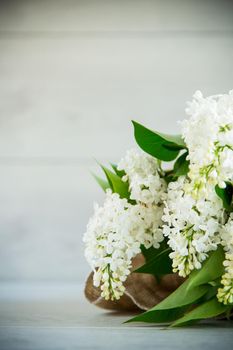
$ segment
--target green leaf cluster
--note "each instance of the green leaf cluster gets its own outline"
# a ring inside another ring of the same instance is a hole
[[[124,198],[129,199],[130,195],[129,190],[129,184],[121,179],[124,174],[124,172],[118,171],[118,170],[116,166],[117,165],[111,164],[113,171],[109,169],[102,165],[100,165],[105,175],[106,179],[103,179],[98,176],[94,174],[93,175],[97,182],[104,191],[106,192],[107,189],[111,189],[114,193],[118,193],[121,198]]]
[[[178,177],[187,174],[189,169],[189,161],[187,160],[188,152],[185,143],[180,135],[168,135],[156,132],[149,129],[134,121],[133,122],[135,139],[138,144],[142,150],[158,159],[162,161],[168,162],[172,161],[176,159],[172,171],[167,172],[166,179],[168,182],[174,180]],[[180,152],[183,152],[180,156]]]
[[[169,256],[171,249],[167,246],[166,242],[162,242],[159,249],[156,249],[152,247],[148,249],[144,248],[146,247],[141,247],[142,254],[143,254],[146,260],[146,263],[142,266],[133,272],[141,273],[145,273],[152,274],[158,278],[159,280],[161,276],[172,273],[172,262]]]
[[[221,315],[227,312],[230,307],[219,303],[216,298],[216,293],[220,278],[223,272],[223,266],[224,254],[223,250],[220,246],[217,250],[211,253],[208,259],[204,263],[201,269],[193,271],[185,282],[164,300],[150,310],[131,319],[126,322],[137,322],[160,323],[168,323],[172,322],[171,326],[182,326],[199,321],[200,320]]]

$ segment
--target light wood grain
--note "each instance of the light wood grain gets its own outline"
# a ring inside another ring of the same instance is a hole
[[[104,311],[87,303],[84,299],[77,285],[34,285],[7,284],[2,287],[0,283],[0,346],[2,350],[77,349],[131,349],[159,349],[168,350],[172,349],[179,350],[188,349],[195,350],[200,348],[216,350],[220,349],[227,350],[232,349],[232,322],[226,321],[209,321],[202,324],[188,328],[168,329],[163,325],[133,324],[122,324],[133,314],[118,314]],[[11,299],[2,293],[4,288],[8,289]]]
[[[90,270],[83,256],[83,249],[82,236],[85,231],[88,218],[93,212],[93,200],[101,202],[103,198],[103,193],[91,176],[86,166],[75,164],[67,166],[61,165],[34,165],[25,163],[24,165],[14,165],[0,166],[0,219],[1,225],[0,268],[0,279],[37,280],[69,280],[84,281]]]
[[[39,157],[71,157],[88,158],[93,157],[118,158],[134,143],[130,119],[137,119],[150,127],[169,133],[178,132],[177,121],[185,117],[185,106],[195,90],[201,88],[205,94],[214,94],[227,91],[232,88],[233,74],[232,68],[233,52],[233,38],[187,38],[179,37],[175,39],[166,38],[102,39],[35,40],[0,40],[0,72],[1,76],[0,87],[1,100],[0,105],[0,156]]]

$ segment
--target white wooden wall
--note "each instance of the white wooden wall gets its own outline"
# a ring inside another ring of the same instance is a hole
[[[80,0],[0,1],[0,280],[62,280],[82,281],[88,270],[83,257],[82,233],[92,210],[92,200],[102,201],[103,196],[88,170],[97,170],[93,157],[102,162],[115,161],[134,143],[130,120],[135,119],[152,128],[169,133],[178,131],[177,120],[183,119],[185,103],[196,89],[201,89],[206,94],[226,92],[233,88],[233,2],[208,0],[154,0],[129,1]]]

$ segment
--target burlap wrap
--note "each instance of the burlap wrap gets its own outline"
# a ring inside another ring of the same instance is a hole
[[[93,304],[105,309],[123,311],[132,311],[147,310],[159,303],[177,288],[185,280],[176,274],[171,274],[163,276],[159,282],[156,279],[153,275],[141,273],[136,273],[132,272],[128,277],[124,285],[126,289],[124,294],[118,301],[107,301],[102,298],[100,288],[93,287],[93,273],[90,274],[86,282],[85,293],[86,298]],[[143,265],[145,261],[143,256],[140,254],[134,258],[133,262],[132,271]]]

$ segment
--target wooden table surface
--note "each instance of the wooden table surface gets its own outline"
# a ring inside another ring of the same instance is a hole
[[[189,328],[167,329],[163,326],[159,326],[139,324],[122,324],[132,315],[120,314],[104,311],[90,304],[84,299],[81,286],[71,284],[67,285],[35,285],[3,284],[0,287],[0,350],[26,350],[31,349],[35,350],[66,349],[141,349],[187,349],[232,349],[233,337],[233,322],[215,321],[206,323]]]

